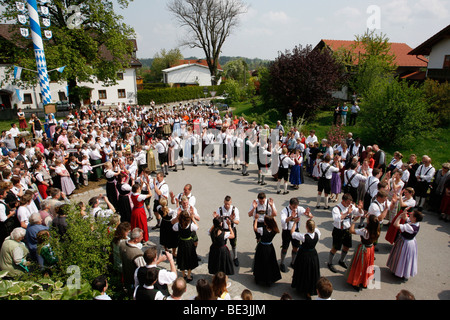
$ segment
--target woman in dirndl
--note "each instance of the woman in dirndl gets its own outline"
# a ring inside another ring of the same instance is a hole
[[[179,239],[177,259],[177,267],[181,270],[183,278],[185,278],[186,282],[191,282],[193,279],[191,272],[198,266],[198,258],[194,241],[193,233],[198,230],[198,226],[192,210],[190,214],[188,211],[182,211],[179,215],[174,222],[173,229],[174,231],[178,232]]]
[[[22,110],[19,107],[17,115],[19,120],[19,129],[24,130],[26,130],[28,126],[27,123],[26,119],[25,114]]]
[[[172,222],[177,218],[177,211],[172,209],[168,207],[168,200],[164,197],[159,198],[159,204],[156,209],[161,217],[160,231],[160,235],[159,239],[160,241],[160,245],[167,251],[171,249],[172,250],[173,258],[176,259],[177,255],[176,251],[178,246],[178,233],[173,230],[173,226]]]
[[[141,184],[134,184],[132,188],[132,192],[130,198],[133,204],[133,208],[131,214],[131,220],[130,222],[132,231],[135,228],[139,228],[143,230],[143,241],[146,242],[149,240],[148,224],[147,219],[147,215],[144,207],[146,199],[152,196],[151,192],[148,194],[141,194],[142,188]],[[150,192],[150,187],[148,189]]]
[[[417,274],[418,270],[418,251],[416,237],[419,231],[420,227],[419,223],[423,220],[423,216],[422,212],[415,210],[409,216],[407,212],[403,212],[399,219],[394,222],[394,226],[399,229],[400,235],[394,245],[389,255],[387,262],[387,266],[395,276],[405,281]],[[407,222],[403,224],[400,224],[401,218]]]
[[[312,296],[317,294],[316,286],[317,282],[320,278],[320,267],[318,255],[315,248],[321,236],[319,229],[317,229],[313,220],[308,220],[306,223],[307,234],[303,234],[295,232],[299,218],[297,218],[291,230],[292,238],[302,242],[294,262],[294,270],[291,287],[296,288],[298,292],[305,294],[307,299],[310,300]]]
[[[347,270],[346,274],[348,283],[357,291],[361,291],[363,288],[367,288],[369,283],[369,279],[373,276],[374,272],[373,268],[375,257],[374,258],[375,250],[374,243],[376,243],[380,234],[380,226],[379,221],[375,215],[370,215],[367,220],[367,227],[355,230],[355,219],[353,222],[349,230],[350,234],[355,234],[360,236],[361,241],[352,259],[350,266]]]
[[[302,152],[299,148],[295,150],[295,155],[293,158],[295,165],[292,166],[290,176],[290,182],[292,185],[294,189],[299,189],[299,185],[303,183],[301,177],[303,159]]]
[[[413,189],[409,187],[402,190],[402,193],[400,197],[398,197],[398,203],[396,207],[398,212],[395,217],[391,221],[387,232],[385,238],[389,243],[394,244],[399,234],[399,229],[394,226],[394,222],[402,215],[405,210],[411,212],[413,207],[414,208],[416,204],[416,200],[414,198],[415,193]],[[407,221],[401,220],[399,224],[403,224]]]
[[[256,214],[254,221],[254,231],[261,235],[260,241],[258,242],[255,253],[254,258],[253,274],[256,282],[259,283],[269,284],[274,283],[281,279],[281,274],[277,260],[275,249],[272,242],[275,236],[280,232],[274,218],[265,214],[263,227],[258,227],[258,214]]]
[[[234,234],[233,228],[231,228],[231,221],[227,218],[225,222],[223,217],[215,217],[213,220],[213,226],[209,232],[211,239],[212,243],[210,247],[208,258],[208,270],[209,274],[215,274],[219,272],[223,272],[227,275],[234,275],[234,267],[230,252],[226,245],[227,239],[234,239],[235,235]],[[227,223],[229,227],[228,230],[230,231],[225,231],[223,227],[223,223]]]

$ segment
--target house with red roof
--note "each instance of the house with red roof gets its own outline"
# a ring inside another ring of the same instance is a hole
[[[407,53],[411,56],[428,56],[428,61],[426,76],[427,78],[437,80],[442,82],[450,80],[450,25],[449,25],[431,37],[416,48]]]
[[[412,48],[405,43],[397,43],[391,42],[390,54],[394,57],[394,63],[396,64],[397,68],[396,74],[402,78],[415,72],[420,71],[427,67],[428,60],[422,55],[413,56],[409,54],[411,52]],[[321,49],[326,47],[333,51],[336,51],[342,48],[352,52],[358,56],[365,53],[365,49],[362,47],[358,47],[354,48],[355,41],[337,40],[330,40],[322,39],[316,47],[315,49]],[[358,58],[353,61],[354,65],[358,65]]]
[[[388,53],[394,57],[394,62],[397,67],[396,74],[399,78],[415,81],[421,81],[425,80],[426,76],[425,70],[429,61],[422,55],[412,56],[408,53],[413,49],[405,43],[396,43],[392,42],[390,45],[390,53]],[[343,49],[353,53],[357,57],[366,53],[365,49],[360,46],[355,46],[355,40],[336,40],[322,39],[313,50],[320,50],[327,48],[333,52]],[[344,87],[341,91],[333,93],[333,97],[346,100],[348,96],[347,88]],[[358,58],[352,60],[353,66],[357,66],[359,62]]]

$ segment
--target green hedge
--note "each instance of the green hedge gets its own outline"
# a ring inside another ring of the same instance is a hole
[[[143,86],[143,90],[153,90],[166,88],[170,87],[167,84],[163,83],[144,83]]]
[[[144,90],[138,91],[137,98],[138,96],[138,105],[150,105],[152,100],[159,104],[169,103],[188,100],[203,99],[205,98],[204,91],[204,87],[196,86],[194,87],[170,88],[162,89],[148,90]],[[222,95],[224,91],[224,87],[222,83],[221,85],[208,87],[208,93],[207,97],[211,97],[210,92],[212,91],[216,91],[216,96]]]

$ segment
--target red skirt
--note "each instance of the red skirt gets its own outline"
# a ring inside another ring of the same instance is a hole
[[[370,269],[374,264],[374,249],[375,249],[373,245],[368,247],[360,244],[352,260],[351,266],[348,275],[347,282],[353,286],[359,286],[361,285],[365,288],[367,288],[369,279],[373,276],[375,270]]]
[[[48,197],[47,193],[47,189],[48,187],[46,185],[42,184],[38,184],[37,186],[40,194],[42,198],[42,199],[46,199]]]
[[[27,122],[26,120],[19,120],[19,128],[22,129],[26,129],[28,127]]]
[[[403,212],[403,210],[400,210],[394,218],[390,224],[388,229],[386,233],[385,239],[391,244],[394,244],[395,240],[396,240],[399,229],[394,226],[394,223],[397,219]],[[400,224],[404,224],[406,222],[402,219],[400,222]]]
[[[144,241],[147,242],[149,238],[148,231],[148,226],[146,213],[144,207],[139,207],[141,208],[133,208],[131,215],[131,220],[130,222],[132,231],[135,228],[139,228],[143,230],[143,233]]]

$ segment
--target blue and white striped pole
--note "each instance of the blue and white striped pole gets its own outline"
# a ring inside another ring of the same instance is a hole
[[[50,83],[47,68],[44,49],[39,16],[36,0],[27,0],[29,16],[30,18],[31,34],[34,47],[35,55],[41,90],[42,97],[44,106],[48,104],[52,101],[50,89]]]

